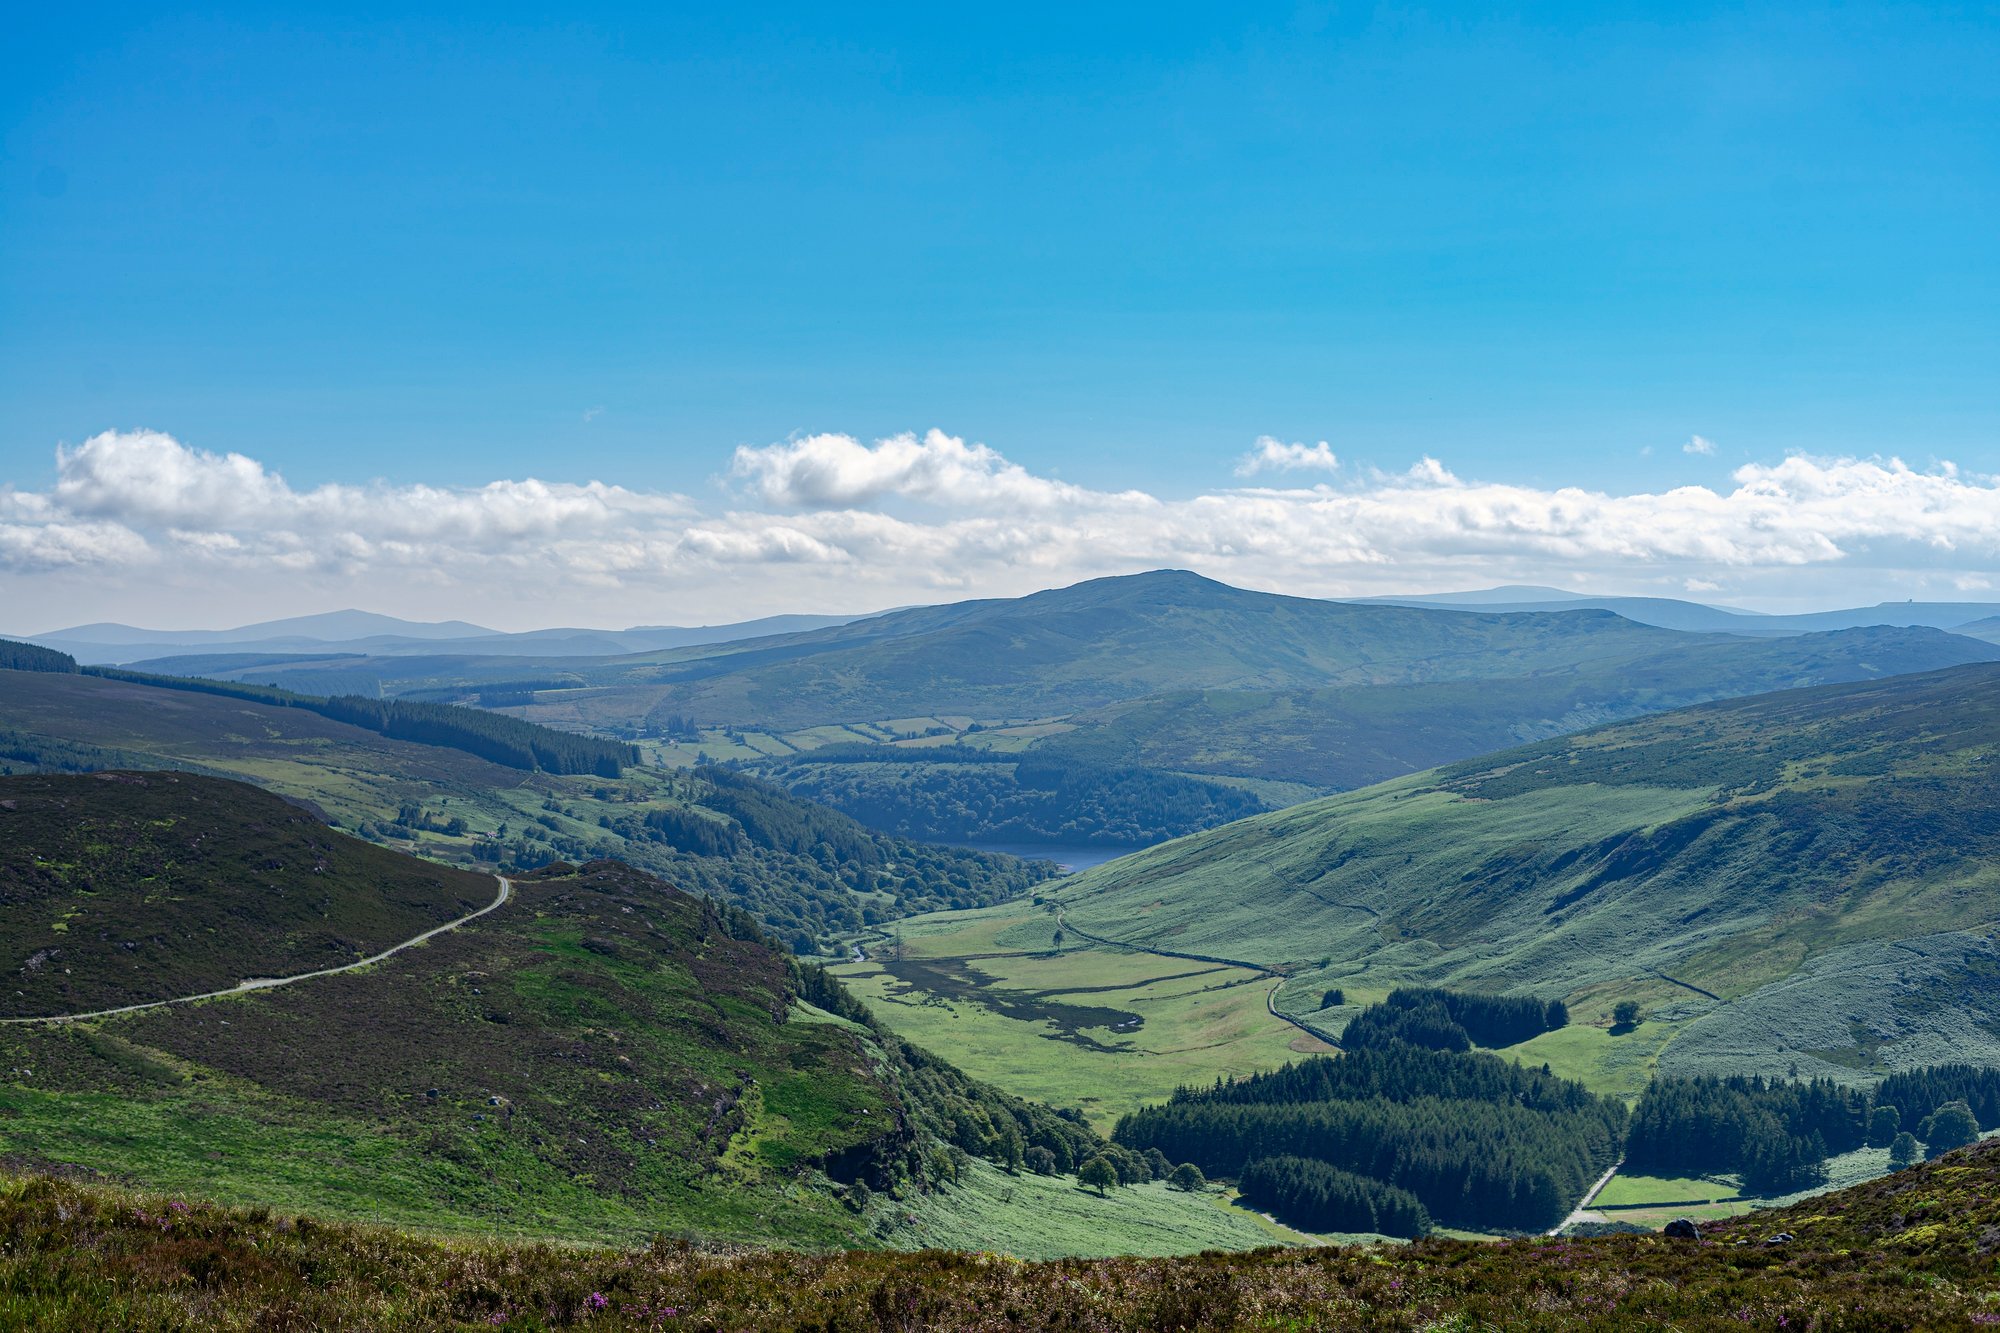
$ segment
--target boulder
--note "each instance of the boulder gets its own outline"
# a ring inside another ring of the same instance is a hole
[[[1700,1240],[1700,1232],[1695,1222],[1686,1218],[1676,1218],[1668,1223],[1663,1230],[1663,1234],[1673,1239]]]

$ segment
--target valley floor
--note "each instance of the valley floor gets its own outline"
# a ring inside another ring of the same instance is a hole
[[[865,957],[832,969],[899,1036],[944,1054],[963,1070],[1024,1097],[1079,1109],[1104,1132],[1124,1113],[1166,1098],[1180,1084],[1207,1086],[1218,1077],[1235,1078],[1331,1048],[1268,1012],[1269,979],[1255,971],[1091,944],[1069,931],[1058,947],[1056,917],[1045,907],[1019,901],[993,908],[932,914],[907,921],[865,942]]]

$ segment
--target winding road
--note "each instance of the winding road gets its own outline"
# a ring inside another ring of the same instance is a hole
[[[106,1017],[180,1004],[236,996],[255,991],[286,986],[313,979],[356,970],[385,960],[407,949],[458,928],[497,909],[510,899],[512,884],[506,877],[495,875],[499,889],[493,902],[470,913],[416,935],[374,955],[347,964],[284,977],[250,979],[226,989],[93,1011],[60,1015],[0,1018],[0,1024],[64,1023]]]

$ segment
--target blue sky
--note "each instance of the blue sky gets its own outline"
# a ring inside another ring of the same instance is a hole
[[[556,23],[538,10],[486,4],[456,13],[93,9],[21,15],[0,58],[0,482],[50,494],[57,450],[107,431],[163,431],[189,449],[246,455],[299,489],[330,484],[467,488],[527,477],[685,495],[706,514],[729,507],[732,452],[834,431],[865,441],[936,428],[988,447],[1037,477],[1181,500],[1238,484],[1231,470],[1257,437],[1330,444],[1350,479],[1435,457],[1464,480],[1623,494],[1733,485],[1732,468],[1776,465],[1790,452],[2000,471],[2000,17],[1989,7],[1550,6],[1509,12],[1336,6],[608,8]],[[1568,582],[1637,578],[1598,564]]]

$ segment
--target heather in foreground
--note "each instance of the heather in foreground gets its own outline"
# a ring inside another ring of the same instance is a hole
[[[666,1242],[638,1252],[439,1242],[398,1233],[126,1194],[40,1177],[8,1177],[0,1188],[0,1327],[120,1329],[451,1329],[455,1328],[993,1330],[1628,1328],[1658,1323],[1681,1329],[1764,1327],[1799,1329],[1958,1328],[2000,1322],[2000,1147],[1978,1146],[1867,1185],[1704,1228],[1699,1241],[1632,1235],[1583,1240],[1521,1239],[1497,1244],[1431,1240],[1400,1248],[1275,1251],[1169,1259],[1029,1262],[965,1253],[712,1254]]]

